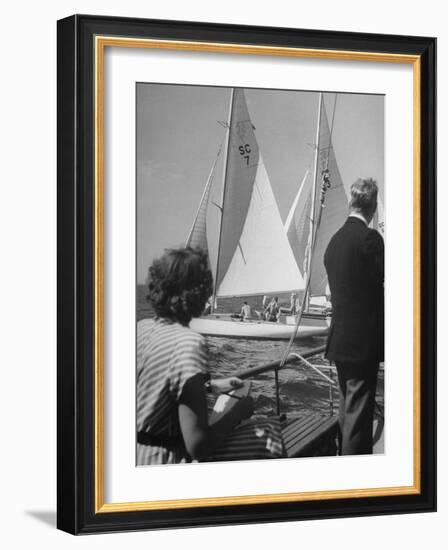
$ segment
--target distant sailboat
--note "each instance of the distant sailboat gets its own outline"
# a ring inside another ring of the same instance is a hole
[[[318,113],[314,175],[310,178],[310,169],[306,172],[292,205],[285,223],[285,231],[304,279],[310,274],[310,280],[308,294],[305,298],[307,311],[312,304],[321,305],[326,303],[325,296],[329,294],[327,277],[323,259],[326,248],[331,238],[342,225],[348,214],[348,198],[337,163],[332,141],[332,129],[329,124],[323,95],[320,94]],[[380,195],[378,201],[378,208],[371,225],[384,235],[384,222],[383,205]],[[321,204],[318,195],[320,191],[317,181],[325,173],[328,180],[325,192],[325,201]],[[314,228],[315,223],[320,218],[319,228]],[[336,98],[333,110],[333,122],[336,108]],[[313,245],[313,252],[311,257],[310,250]],[[323,208],[323,215],[319,214]]]
[[[213,271],[215,283],[214,295],[219,298],[304,291],[304,281],[285,233],[279,211],[259,149],[254,130],[249,114],[243,90],[233,89],[231,96],[231,103],[226,150],[222,204],[216,210],[220,210],[220,227],[215,266],[211,266]],[[241,322],[214,315],[192,320],[191,327],[204,334],[234,337],[288,339],[294,327],[281,323],[271,323],[263,321],[249,321]],[[210,252],[207,234],[207,214],[210,202],[211,187],[215,178],[218,156],[208,178],[193,226],[187,241],[188,245],[200,247]],[[325,323],[317,325],[314,321],[300,330],[300,337],[326,333],[327,327]]]
[[[326,248],[332,236],[343,224],[348,212],[348,199],[339,170],[332,142],[332,129],[329,124],[323,95],[321,93],[319,101],[314,170],[313,178],[307,171],[292,205],[285,226],[285,231],[295,255],[296,261],[305,279],[310,276],[308,291],[305,297],[305,310],[307,311],[313,303],[317,305],[325,305],[328,292],[328,282],[323,259]],[[319,200],[320,187],[317,182],[322,177],[326,177],[325,199],[323,203]],[[319,227],[315,229],[315,223],[319,219]],[[336,106],[336,98],[333,112],[333,122]]]

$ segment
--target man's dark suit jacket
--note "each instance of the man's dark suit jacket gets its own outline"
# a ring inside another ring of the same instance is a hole
[[[380,233],[367,227],[363,221],[355,217],[350,217],[331,239],[324,256],[324,262],[328,275],[332,306],[332,317],[327,345],[327,359],[340,363],[377,362],[384,360],[384,243]]]

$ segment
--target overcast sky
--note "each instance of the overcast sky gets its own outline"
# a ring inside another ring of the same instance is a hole
[[[218,121],[228,121],[230,94],[229,88],[138,83],[137,91],[137,282],[145,282],[148,267],[153,258],[161,254],[164,248],[185,244],[209,173],[226,131]],[[248,89],[244,92],[260,149],[281,216],[284,222],[306,169],[313,163],[313,145],[316,141],[318,92],[309,92]],[[334,121],[333,144],[341,176],[347,189],[358,176],[370,176],[376,178],[383,196],[384,176],[384,96],[353,94],[338,94]],[[332,119],[335,94],[325,94],[324,99],[330,124]]]

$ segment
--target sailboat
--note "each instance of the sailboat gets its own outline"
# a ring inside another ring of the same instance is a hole
[[[285,223],[285,232],[291,245],[298,266],[304,278],[310,277],[308,292],[304,299],[305,312],[320,311],[326,304],[326,297],[329,293],[327,277],[323,259],[326,248],[331,238],[343,224],[348,212],[348,200],[338,166],[332,142],[332,130],[336,105],[336,95],[333,111],[333,121],[331,127],[329,123],[323,95],[320,93],[319,99],[317,133],[315,149],[314,178],[310,177],[310,169],[306,172],[292,205]],[[327,181],[323,183],[325,196],[324,201],[320,201],[318,194],[322,192],[316,184],[319,174]],[[315,226],[319,219],[319,228]]]
[[[243,89],[232,89],[231,95],[226,147],[224,154],[225,167],[223,175],[223,188],[221,205],[211,204],[211,190],[215,181],[220,150],[209,174],[194,222],[186,243],[188,246],[204,248],[212,259],[207,228],[209,206],[220,212],[219,237],[217,242],[216,261],[211,265],[215,283],[213,301],[217,298],[241,297],[260,295],[303,292],[305,283],[284,228],[276,201],[255,135],[255,128],[251,121]],[[272,322],[260,320],[237,320],[228,315],[213,313],[193,320],[189,326],[202,334],[235,338],[289,339],[295,330],[294,321]],[[327,320],[309,318],[305,316],[298,332],[298,337],[307,337],[326,334],[329,324]]]
[[[305,300],[305,311],[318,313],[327,307],[327,297],[329,293],[328,281],[324,264],[324,254],[331,238],[343,224],[348,212],[348,198],[338,166],[332,141],[332,133],[336,106],[337,94],[335,98],[331,128],[329,122],[323,94],[320,94],[319,102],[314,175],[314,179],[311,178],[311,171],[307,169],[291,207],[285,223],[285,231],[296,259],[297,264],[305,280],[310,277],[309,288]],[[378,207],[371,225],[384,236],[384,212],[382,198],[378,196]],[[317,193],[321,192],[315,184],[317,180],[318,173],[328,178],[324,189],[325,197],[323,202],[318,200]],[[319,218],[319,228],[314,226]]]

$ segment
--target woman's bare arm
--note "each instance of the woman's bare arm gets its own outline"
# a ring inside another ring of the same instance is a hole
[[[200,460],[206,458],[213,450],[231,431],[240,420],[250,417],[253,412],[253,400],[249,397],[240,399],[233,408],[211,427],[208,424],[208,417],[206,395],[204,388],[204,379],[202,374],[198,374],[188,379],[184,386],[179,402],[179,421],[186,449],[190,456],[194,459]]]
[[[225,378],[211,379],[210,383],[212,391],[216,393],[225,393],[242,387],[244,384],[243,380],[237,377],[229,377]]]

